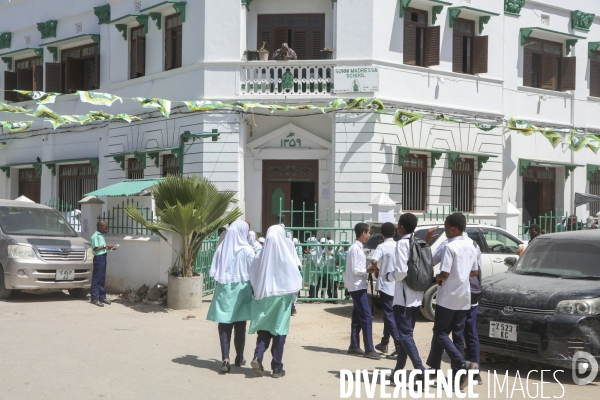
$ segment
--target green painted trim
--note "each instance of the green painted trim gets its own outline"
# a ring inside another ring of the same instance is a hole
[[[174,8],[176,12],[181,13],[181,17],[182,23],[186,21],[186,2],[180,2],[176,3],[173,3],[173,8]]]
[[[249,9],[249,6],[252,1],[253,0],[241,0],[241,5],[246,7],[247,11],[251,11]]]
[[[578,40],[576,39],[568,39],[570,40],[566,40],[566,55],[569,55],[571,51],[573,46],[577,43]]]
[[[3,62],[7,64],[7,70],[10,71],[12,70],[12,62],[13,58],[11,57],[0,57],[0,58]]]
[[[11,47],[11,42],[12,36],[11,32],[3,32],[5,33],[0,33],[0,49],[7,49]]]
[[[571,23],[572,29],[577,29],[589,32],[591,26],[594,20],[595,14],[591,13],[586,13],[582,11],[578,10],[571,11]]]
[[[451,7],[447,10],[449,10],[449,27],[452,29],[456,18],[461,14],[461,10],[459,8],[455,7]]]
[[[110,22],[110,18],[111,12],[110,4],[107,4],[103,6],[94,7],[94,13],[98,18],[98,24],[107,24]]]
[[[526,40],[533,32],[533,28],[520,28],[520,40],[521,46],[525,46],[526,42]]]
[[[149,159],[150,158],[153,162],[154,164],[158,169],[159,165],[159,159],[160,159],[159,155],[159,151],[151,151],[153,152],[148,152],[146,153]]]
[[[160,29],[161,31],[162,21],[162,14],[158,12],[152,12],[148,14],[153,21],[156,21],[156,25],[159,31]]]
[[[442,12],[443,8],[443,6],[433,6],[432,9],[432,16],[431,14],[432,20],[432,25],[435,25],[438,15]]]
[[[52,171],[52,176],[56,176],[56,167],[58,164],[62,164],[75,162],[79,162],[86,161],[94,167],[97,167],[99,164],[99,158],[95,157],[91,158],[71,159],[61,160],[57,160],[49,162],[43,162],[42,164]]]
[[[144,25],[144,28],[145,34],[148,34],[148,23],[149,15],[145,15],[143,14],[136,17],[136,21],[141,25]]]
[[[120,164],[120,168],[123,172],[125,169],[125,156],[123,155],[116,155],[111,157],[115,160],[114,161]]]
[[[587,179],[588,181],[591,180],[592,175],[600,169],[600,166],[598,165],[587,164],[586,170],[587,172]]]
[[[410,148],[399,146],[397,146],[398,156],[398,161],[397,165],[401,167],[403,166],[403,163],[406,158],[410,153]]]
[[[7,178],[10,178],[10,170],[11,170],[10,166],[1,166],[0,169],[1,171],[5,172]]]
[[[116,29],[123,34],[122,35],[122,36],[124,40],[127,40],[127,32],[128,28],[126,24],[115,24]]]
[[[525,5],[526,1],[524,0],[504,0],[504,13],[506,14],[515,16],[520,17],[520,12],[523,6]]]
[[[33,50],[38,57],[43,57],[43,48],[38,48]]]
[[[42,44],[39,46],[43,47],[46,47],[52,45],[58,44],[67,41],[75,39],[87,37],[95,43],[99,43],[101,38],[99,34],[83,34],[75,36],[67,38],[66,38],[51,42]]]
[[[404,18],[405,10],[405,8],[409,6],[411,1],[412,0],[399,0],[399,16],[400,18]]]
[[[145,170],[147,166],[146,159],[147,161],[147,157],[145,153],[139,153],[137,152],[133,154],[134,156],[138,161],[142,162],[142,168]]]
[[[488,23],[491,17],[489,16],[481,16],[479,19],[479,34],[481,35],[483,31],[484,27],[484,25]]]
[[[47,49],[53,56],[53,61],[56,62],[58,61],[58,48],[56,47],[47,47]]]
[[[473,11],[477,13],[485,14],[484,16],[480,16],[480,30],[482,30],[481,18],[485,17],[489,17],[494,16],[499,16],[500,14],[484,10],[466,6],[460,6],[458,7],[451,7],[448,9],[450,18],[449,19],[449,26],[452,28],[454,24],[454,19],[460,15],[462,10],[469,11]]]
[[[577,167],[581,167],[585,166],[580,164],[562,163],[550,161],[535,160],[525,159],[519,159],[519,176],[523,176],[525,170],[533,163],[537,164],[535,165],[544,164],[559,167],[565,167],[565,180],[569,178],[571,172],[573,172]]]
[[[559,35],[566,38],[583,39],[587,39],[583,36],[580,36],[572,34],[556,31],[544,28],[536,27],[528,27],[524,28],[520,28],[520,32],[521,44],[523,47],[526,43],[525,39],[529,37],[534,31],[538,31],[547,32]]]
[[[41,34],[41,38],[44,39],[52,37],[56,37],[57,21],[58,20],[47,20],[49,21],[38,23],[37,24],[37,28],[38,30]]]
[[[37,48],[31,47],[29,48],[24,48],[0,54],[0,56],[7,56],[11,55],[15,58],[19,58],[19,56],[14,56],[19,53],[23,53],[27,51],[33,51],[36,55],[41,56],[43,55],[43,49],[41,48]]]
[[[593,52],[597,50],[600,46],[600,42],[588,42],[588,58],[591,58]]]

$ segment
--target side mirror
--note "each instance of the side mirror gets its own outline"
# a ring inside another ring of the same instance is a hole
[[[516,264],[517,260],[517,258],[515,257],[508,257],[504,259],[504,262],[507,266],[512,267]]]

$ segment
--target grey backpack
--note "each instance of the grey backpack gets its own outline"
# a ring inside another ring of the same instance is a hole
[[[409,240],[409,245],[410,249],[408,261],[407,263],[408,269],[407,275],[404,281],[409,288],[415,291],[425,291],[431,286],[434,276],[431,247],[423,240],[416,238],[412,235]]]

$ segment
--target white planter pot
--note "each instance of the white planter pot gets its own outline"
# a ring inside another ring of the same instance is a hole
[[[176,277],[169,275],[168,280],[168,288],[167,303],[168,307],[175,310],[188,309],[196,309],[201,308],[202,304],[203,281],[203,277],[202,275],[189,278]]]

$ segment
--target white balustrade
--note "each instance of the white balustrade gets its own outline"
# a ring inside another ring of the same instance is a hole
[[[296,64],[291,62],[285,61],[281,62],[247,62],[242,65],[240,76],[240,95],[328,95],[333,93],[333,71],[334,65],[321,65],[309,64],[305,62]]]

